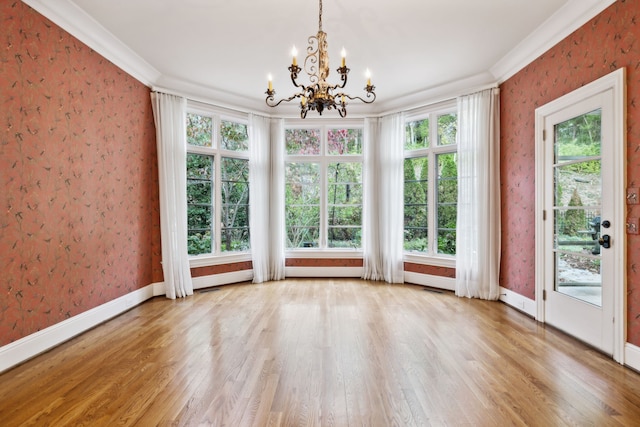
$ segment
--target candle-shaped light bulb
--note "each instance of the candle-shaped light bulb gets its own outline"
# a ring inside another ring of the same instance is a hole
[[[341,52],[341,58],[342,56],[341,63],[341,67],[345,67],[346,65],[346,51],[343,46]]]
[[[273,90],[272,77],[272,76],[270,73],[268,76],[268,90],[271,91]]]
[[[301,105],[304,107],[305,106],[307,101],[305,96],[302,96],[301,99]]]
[[[295,66],[297,66],[297,56],[298,52],[295,46],[293,46],[291,53],[292,57],[293,57],[292,61],[292,65]]]
[[[369,69],[367,67],[366,71],[367,85],[367,86],[371,86],[371,73]]]

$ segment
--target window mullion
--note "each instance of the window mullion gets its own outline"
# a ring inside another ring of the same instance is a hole
[[[328,244],[328,171],[328,167],[329,163],[327,157],[327,128],[323,125],[320,129],[321,138],[320,139],[321,146],[320,167],[320,195],[321,193],[320,202],[320,239],[319,246],[323,249],[327,248]]]
[[[430,138],[431,142],[428,157],[429,170],[428,193],[428,207],[427,205],[429,226],[428,238],[429,242],[428,245],[430,255],[437,255],[437,238],[438,234],[437,225],[437,183],[438,169],[436,151],[438,137],[437,114],[432,112],[429,117],[430,125]]]
[[[216,150],[216,154],[214,158],[215,191],[214,214],[215,246],[212,253],[221,254],[221,235],[222,213],[222,176],[221,167],[222,165],[220,151],[221,153],[220,128],[221,122],[219,116],[214,116],[213,146]]]

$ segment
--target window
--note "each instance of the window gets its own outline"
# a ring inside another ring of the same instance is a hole
[[[286,245],[288,249],[305,248],[361,248],[362,211],[362,146],[363,132],[361,127],[345,127],[320,126],[315,128],[286,128],[285,201]]]
[[[457,207],[457,165],[456,144],[457,116],[450,108],[421,115],[407,121],[405,131],[404,194],[404,249],[409,251],[431,255],[455,255]]]
[[[249,250],[249,178],[247,125],[236,120],[225,120],[216,115],[190,111],[187,115],[186,131],[187,135],[187,215],[188,229],[187,234],[189,255],[215,254]]]

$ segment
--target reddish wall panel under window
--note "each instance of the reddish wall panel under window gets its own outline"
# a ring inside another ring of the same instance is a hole
[[[212,275],[226,273],[250,270],[252,269],[252,261],[246,261],[244,262],[240,262],[203,267],[191,268],[191,276],[195,278],[195,277],[199,277]]]
[[[436,276],[452,278],[456,278],[456,272],[455,268],[433,266],[413,263],[405,262],[404,265],[404,271],[411,272]]]
[[[363,259],[351,259],[347,258],[335,259],[326,259],[322,258],[318,259],[306,258],[287,258],[285,264],[287,267],[363,267]]]

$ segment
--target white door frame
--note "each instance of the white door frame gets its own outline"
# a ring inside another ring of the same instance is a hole
[[[544,118],[583,99],[608,90],[613,89],[614,145],[613,159],[615,175],[613,187],[615,204],[613,208],[612,227],[611,234],[617,238],[610,250],[614,250],[614,305],[613,309],[614,317],[613,359],[624,365],[624,347],[626,339],[627,310],[626,301],[626,229],[625,225],[626,209],[625,187],[626,183],[626,77],[625,68],[621,68],[613,72],[540,107],[535,110],[535,228],[535,278],[536,320],[545,323],[545,303],[542,297],[544,288],[545,268],[545,228],[544,195],[545,181],[553,177],[546,177],[544,173],[545,143],[543,139]],[[550,211],[546,216],[547,220],[551,220],[553,216]]]

